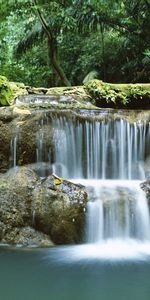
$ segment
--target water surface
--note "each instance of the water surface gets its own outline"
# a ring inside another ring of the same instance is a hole
[[[95,245],[85,245],[81,246],[59,247],[45,250],[37,249],[20,249],[0,248],[0,299],[3,300],[89,300],[150,300],[150,255],[143,251],[141,254],[142,248],[134,256],[132,244],[126,251],[124,250],[123,255],[126,258],[115,256],[109,257],[109,255],[101,255],[99,251],[101,247],[96,251]],[[102,253],[107,250],[113,247],[111,244],[103,246]],[[118,254],[122,249],[118,248]]]

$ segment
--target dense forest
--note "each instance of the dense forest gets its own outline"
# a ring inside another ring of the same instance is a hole
[[[107,82],[117,83],[136,82],[150,82],[150,0],[120,0],[116,1],[108,0],[31,0],[5,1],[1,0],[0,18],[1,22],[0,31],[0,73],[12,81],[18,81],[23,82],[27,85],[50,87],[55,86],[81,85],[89,79],[97,78]]]

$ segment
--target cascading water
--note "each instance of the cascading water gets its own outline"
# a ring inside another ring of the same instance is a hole
[[[150,238],[150,225],[148,204],[144,194],[140,187],[141,180],[144,180],[149,174],[147,163],[149,155],[150,139],[150,123],[143,121],[131,123],[126,120],[122,119],[113,120],[112,116],[107,116],[101,120],[88,119],[84,118],[69,117],[52,113],[49,117],[45,115],[41,122],[37,124],[37,133],[36,137],[37,143],[36,155],[38,164],[40,165],[42,170],[39,175],[43,176],[47,175],[43,168],[43,162],[49,163],[49,169],[61,177],[71,179],[87,186],[89,193],[90,201],[88,205],[86,239],[87,243],[99,243],[110,240],[122,239],[126,241],[129,239],[140,241],[148,241]],[[17,165],[16,152],[18,136],[17,132],[12,141],[12,150],[13,166]],[[53,148],[49,147],[52,140]]]
[[[128,180],[103,180],[99,181],[97,180],[93,182],[88,181],[89,186],[91,183],[91,200],[94,196],[94,200],[88,203],[88,207],[87,232],[87,241],[90,243],[98,243],[105,240],[112,239],[119,239],[117,238],[126,239],[133,238],[139,240],[149,240],[150,236],[150,223],[148,206],[146,198],[144,193],[140,187],[140,181]]]
[[[104,241],[121,239],[126,240],[148,241],[150,238],[150,222],[148,205],[145,194],[140,187],[141,180],[144,180],[147,175],[145,164],[145,159],[148,154],[148,150],[150,142],[150,125],[145,122],[139,122],[131,124],[125,120],[86,121],[83,122],[79,121],[75,122],[71,120],[68,121],[65,117],[62,117],[53,119],[54,136],[55,146],[55,161],[54,165],[56,174],[69,178],[77,179],[77,181],[87,186],[90,196],[90,201],[88,205],[87,226],[87,243],[100,243]]]
[[[145,179],[145,172],[144,168],[145,154],[146,153],[150,143],[150,124],[146,124],[146,122],[140,122],[132,124],[123,120],[107,120],[99,122],[98,121],[88,122],[90,121],[81,122],[79,121],[75,122],[67,120],[66,117],[53,118],[54,137],[55,145],[55,154],[56,172],[68,178],[107,179],[138,179],[142,180]]]
[[[19,136],[19,131],[20,127],[19,129],[19,124],[17,124],[15,133],[14,133],[12,138],[11,141],[11,146],[10,144],[11,152],[11,166],[15,168],[17,165],[17,144]]]

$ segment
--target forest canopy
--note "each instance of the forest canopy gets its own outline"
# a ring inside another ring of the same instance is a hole
[[[27,0],[9,1],[1,0],[0,19],[1,23],[0,30],[0,74],[7,77],[10,81],[18,81],[23,82],[27,85],[50,87],[53,86],[60,86],[81,85],[89,79],[97,78],[104,81],[113,83],[140,82],[150,82],[150,0],[125,0],[121,1],[103,0],[31,0]]]

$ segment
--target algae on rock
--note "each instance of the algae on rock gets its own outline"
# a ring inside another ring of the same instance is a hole
[[[13,104],[14,96],[13,91],[11,87],[9,82],[6,77],[2,76],[0,76],[0,106],[5,106]]]
[[[19,243],[26,245],[34,243],[39,246],[48,246],[54,244],[64,244],[79,243],[83,239],[85,218],[85,209],[87,201],[87,193],[84,187],[65,180],[58,186],[56,185],[52,176],[47,177],[47,179],[43,180],[29,167],[18,167],[9,170],[6,174],[0,174],[0,242],[5,243],[10,243],[14,244]]]
[[[106,83],[102,81],[98,80],[90,80],[85,86],[85,88],[92,98],[93,100],[92,99],[93,104],[99,107],[119,108],[136,109],[145,109],[150,108],[150,84],[114,84]]]
[[[47,88],[37,88],[26,86],[22,83],[13,82],[9,82],[6,77],[0,75],[0,106],[5,106],[14,104],[17,105],[19,104],[15,103],[15,99],[20,103],[19,106],[26,108],[33,108],[56,109],[60,110],[69,109],[73,110],[88,109],[96,109],[105,107],[110,108],[116,108],[139,109],[146,109],[150,108],[150,84],[114,84],[106,83],[97,79],[89,81],[83,86],[78,86],[66,88],[67,87]],[[33,97],[37,98],[39,101],[33,102]],[[38,97],[42,97],[43,101]]]

